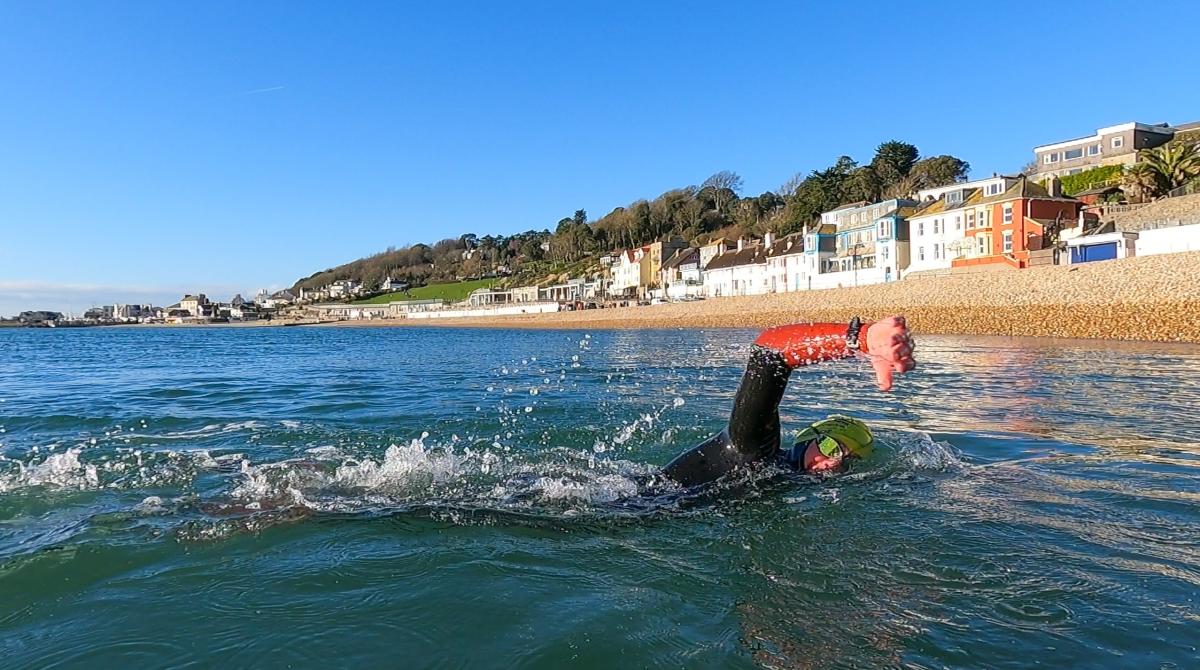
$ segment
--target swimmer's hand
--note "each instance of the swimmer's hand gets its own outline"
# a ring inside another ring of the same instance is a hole
[[[914,344],[903,316],[894,316],[872,323],[865,327],[866,345],[865,349],[875,371],[878,387],[883,391],[890,391],[893,386],[893,375],[913,370],[917,366],[913,356]]]

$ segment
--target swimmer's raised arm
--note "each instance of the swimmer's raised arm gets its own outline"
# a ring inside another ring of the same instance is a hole
[[[850,325],[834,323],[797,324],[768,329],[759,336],[752,347],[747,367],[734,400],[734,405],[727,428],[676,458],[663,469],[667,476],[686,486],[694,486],[712,481],[737,468],[776,456],[780,449],[780,426],[778,408],[792,370],[800,366],[849,357],[860,351],[871,358],[881,390],[891,390],[893,373],[913,370],[912,343],[902,316],[860,326],[856,318]]]

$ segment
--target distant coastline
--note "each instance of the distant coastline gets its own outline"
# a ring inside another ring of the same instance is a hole
[[[372,326],[424,326],[551,329],[760,328],[799,321],[843,321],[855,316],[872,319],[903,312],[917,333],[1049,337],[1200,343],[1200,251],[1085,264],[938,276],[861,287],[725,298],[650,306],[478,318],[404,320],[400,319],[344,321],[324,325],[339,327]]]

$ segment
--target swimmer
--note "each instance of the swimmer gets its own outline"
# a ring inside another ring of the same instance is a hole
[[[686,487],[698,486],[715,480],[737,469],[770,459],[778,459],[790,467],[806,472],[835,472],[845,469],[851,460],[868,456],[872,449],[873,438],[870,429],[858,419],[835,415],[804,428],[791,449],[782,451],[778,408],[792,371],[797,367],[857,356],[867,356],[872,363],[879,388],[885,392],[892,388],[894,374],[914,370],[913,342],[903,317],[897,316],[866,324],[854,318],[849,325],[832,323],[797,324],[767,329],[756,339],[726,428],[702,443],[679,455],[663,469],[666,476]]]

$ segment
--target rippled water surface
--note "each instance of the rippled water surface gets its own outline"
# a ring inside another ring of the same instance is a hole
[[[795,428],[836,411],[871,421],[885,448],[855,472],[825,480],[768,470],[705,493],[681,492],[655,478],[657,466],[723,426],[753,333],[745,331],[566,332],[387,329],[126,329],[0,330],[0,666],[5,668],[188,667],[1031,667],[1197,667],[1200,650],[1200,347],[945,337],[919,338],[920,368],[888,395],[872,389],[869,367],[854,360],[797,371],[783,406],[784,425]]]

